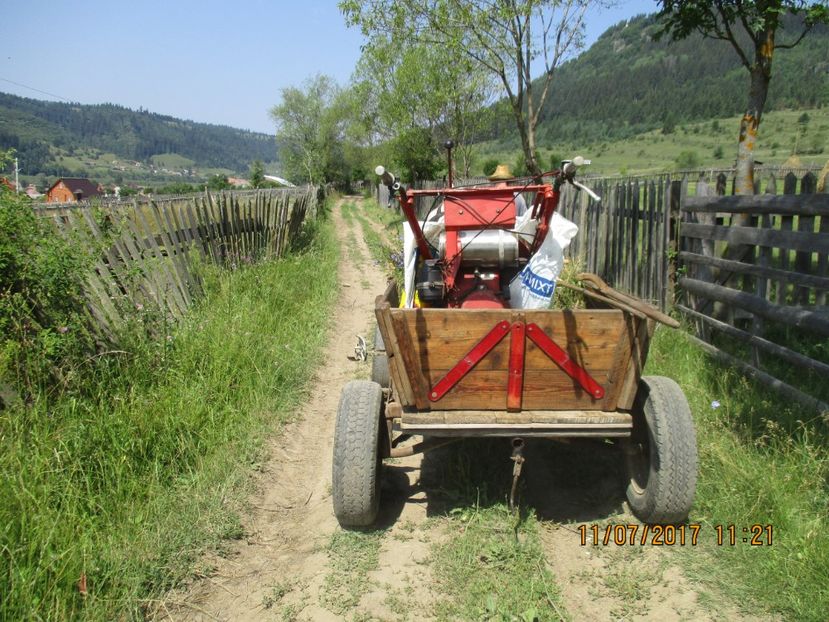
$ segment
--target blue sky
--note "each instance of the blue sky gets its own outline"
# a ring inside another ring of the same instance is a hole
[[[39,99],[76,101],[87,105],[108,102],[188,119],[272,133],[275,129],[267,111],[278,102],[281,88],[299,84],[317,72],[333,76],[342,84],[347,83],[359,56],[362,37],[357,30],[347,28],[334,0],[299,2],[239,0],[235,3],[191,0],[145,1],[101,0],[32,0],[4,3],[0,25],[0,91]],[[649,0],[620,1],[615,8],[594,13],[588,21],[588,44],[596,39],[607,27],[630,16],[656,11],[657,3]]]

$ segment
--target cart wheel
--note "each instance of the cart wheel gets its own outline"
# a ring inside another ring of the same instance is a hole
[[[630,478],[626,493],[632,511],[642,522],[652,524],[671,524],[684,522],[687,518],[694,499],[697,469],[697,453],[694,428],[688,403],[680,387],[672,379],[654,376],[641,378],[633,410],[633,428],[626,458]]]
[[[338,409],[334,439],[332,494],[335,514],[342,527],[366,527],[374,522],[379,508],[380,460],[379,450],[381,410],[383,397],[381,388],[378,383],[367,381],[351,381],[343,388]]]
[[[371,379],[383,388],[390,388],[390,376],[388,359],[382,335],[378,325],[375,330],[374,345],[375,352],[372,363]]]

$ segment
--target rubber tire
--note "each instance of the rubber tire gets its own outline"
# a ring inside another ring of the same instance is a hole
[[[633,410],[633,429],[627,454],[627,462],[629,481],[626,494],[631,509],[637,518],[646,524],[677,524],[686,521],[694,499],[697,474],[697,451],[694,427],[689,406],[684,394],[676,382],[669,378],[654,376],[641,378]]]
[[[378,325],[375,330],[374,343],[374,349],[375,353],[372,360],[371,379],[383,388],[390,388],[391,385],[390,378],[389,364],[384,341]]]
[[[343,388],[338,408],[334,439],[332,490],[334,512],[340,525],[345,528],[357,528],[370,526],[375,520],[379,509],[381,460],[379,450],[381,410],[383,397],[381,385],[370,381],[351,381]]]

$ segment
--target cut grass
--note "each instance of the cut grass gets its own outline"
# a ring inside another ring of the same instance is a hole
[[[129,354],[100,357],[82,386],[58,399],[40,398],[27,408],[0,411],[0,619],[97,620],[140,618],[154,611],[159,597],[189,574],[194,562],[205,549],[222,547],[222,540],[243,535],[238,515],[249,490],[249,471],[261,457],[262,439],[294,415],[319,356],[336,285],[337,251],[331,225],[317,222],[318,233],[308,247],[291,257],[227,273],[213,268],[206,273],[207,295],[185,320],[157,342],[136,339],[124,348]],[[86,594],[78,586],[83,576]]]
[[[754,603],[795,620],[823,620],[829,608],[829,460],[826,421],[813,413],[805,412],[732,369],[712,361],[680,331],[659,330],[653,343],[646,373],[670,376],[677,380],[687,396],[695,419],[700,457],[700,469],[696,502],[689,521],[703,524],[707,535],[702,547],[685,551],[681,557],[694,575],[732,597],[736,603]],[[773,526],[773,546],[754,547],[742,542],[742,528],[756,524]],[[736,546],[713,546],[715,525],[735,525],[738,536]]]

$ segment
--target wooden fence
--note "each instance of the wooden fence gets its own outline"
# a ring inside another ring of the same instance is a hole
[[[778,196],[779,185],[774,177],[769,179],[764,193],[751,196],[718,196],[705,184],[698,185],[695,197],[682,197],[680,201],[679,266],[678,284],[684,294],[677,299],[676,307],[693,321],[699,344],[710,353],[803,404],[827,412],[829,405],[813,396],[807,395],[775,376],[782,363],[804,377],[829,378],[829,361],[816,360],[822,344],[829,344],[829,308],[825,305],[829,284],[829,194],[815,194],[817,177],[809,173],[800,180],[800,194],[796,196],[798,178],[792,174],[785,175],[782,186],[783,194]],[[742,346],[724,351],[724,338]],[[793,328],[801,338],[790,335]]]
[[[238,193],[234,191],[144,202],[134,201],[95,205],[81,204],[51,205],[37,209],[41,215],[52,220],[61,234],[73,243],[91,248],[95,261],[85,285],[87,304],[93,327],[103,338],[112,338],[128,310],[154,308],[171,318],[180,317],[203,291],[197,265],[206,262],[232,267],[283,254],[292,238],[297,235],[306,219],[316,216],[317,190],[310,187],[299,190],[268,190]]]

